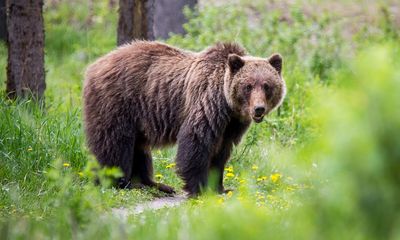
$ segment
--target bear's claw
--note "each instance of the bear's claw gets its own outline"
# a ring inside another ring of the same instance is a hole
[[[155,185],[159,191],[169,194],[174,194],[176,193],[173,187],[169,186],[165,184],[159,183],[155,183]]]

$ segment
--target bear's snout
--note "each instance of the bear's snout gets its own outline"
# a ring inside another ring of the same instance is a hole
[[[266,114],[267,108],[267,102],[266,95],[262,87],[256,85],[255,87],[250,94],[249,105],[249,113],[252,119],[257,123],[261,122]]]
[[[257,123],[260,123],[263,119],[265,115],[266,111],[266,109],[264,105],[256,105],[253,110],[252,113],[253,111],[252,115],[252,119]]]
[[[262,117],[265,112],[265,107],[263,106],[256,106],[254,109],[255,117]]]

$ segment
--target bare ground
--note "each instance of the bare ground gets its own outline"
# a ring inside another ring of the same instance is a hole
[[[128,216],[133,215],[139,214],[149,210],[159,210],[159,209],[175,207],[183,203],[187,198],[186,196],[182,195],[177,195],[179,196],[167,197],[157,198],[153,200],[142,203],[139,204],[132,208],[127,208],[123,207],[119,208],[113,208],[112,210],[112,214],[121,219],[122,219],[126,220]]]

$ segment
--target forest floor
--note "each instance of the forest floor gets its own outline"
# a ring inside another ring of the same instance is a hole
[[[125,207],[113,208],[111,212],[121,219],[127,219],[129,215],[134,214],[139,214],[144,212],[145,211],[152,211],[161,209],[166,208],[175,207],[179,205],[184,202],[188,198],[184,195],[180,195],[178,196],[162,197],[147,201],[138,204],[133,208]]]

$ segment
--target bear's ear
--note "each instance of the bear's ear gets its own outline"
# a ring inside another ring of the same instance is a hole
[[[228,64],[233,74],[240,70],[240,68],[242,68],[244,64],[244,60],[239,56],[235,54],[229,54],[228,59]]]
[[[274,54],[272,55],[268,58],[268,62],[272,65],[271,66],[275,68],[279,74],[280,76],[282,69],[282,56],[279,54]]]

